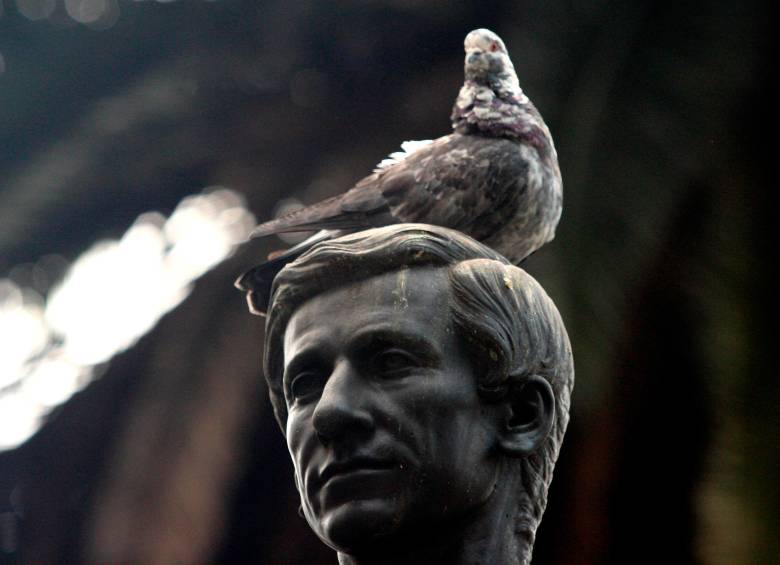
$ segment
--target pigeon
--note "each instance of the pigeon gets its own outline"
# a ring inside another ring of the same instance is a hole
[[[273,279],[282,268],[318,242],[351,232],[398,223],[426,223],[456,229],[491,247],[516,264],[553,238],[562,211],[562,184],[557,155],[551,135],[539,112],[520,87],[515,70],[502,39],[489,29],[476,29],[465,37],[464,83],[459,92],[451,114],[453,133],[434,140],[403,142],[401,151],[392,154],[348,191],[257,226],[249,238],[289,232],[320,231],[288,250],[272,254],[268,260],[243,274],[236,282],[237,287],[253,295],[252,311],[263,315]]]

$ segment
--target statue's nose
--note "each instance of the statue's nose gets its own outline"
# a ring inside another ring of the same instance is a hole
[[[321,440],[325,443],[340,441],[351,434],[357,438],[373,429],[373,421],[370,412],[367,407],[368,391],[364,380],[350,361],[346,359],[341,359],[335,364],[334,369],[326,382],[313,414],[313,426]]]

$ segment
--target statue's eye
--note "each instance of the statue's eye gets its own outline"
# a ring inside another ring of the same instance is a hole
[[[400,349],[390,348],[382,351],[374,356],[372,364],[374,369],[382,376],[389,377],[399,376],[411,369],[419,366],[418,360],[412,355],[405,351]]]
[[[321,393],[325,382],[325,378],[322,372],[314,370],[305,370],[298,373],[291,379],[289,387],[290,395],[293,400],[300,401],[304,401],[318,397]]]
[[[498,49],[498,44],[495,42],[494,41],[491,45],[490,50],[492,52],[496,52]]]

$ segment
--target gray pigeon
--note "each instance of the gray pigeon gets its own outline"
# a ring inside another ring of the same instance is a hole
[[[492,31],[477,28],[465,38],[465,80],[454,105],[451,117],[454,133],[433,140],[405,142],[401,151],[382,161],[372,173],[346,192],[258,226],[250,237],[261,237],[276,233],[322,230],[312,237],[245,273],[235,284],[243,290],[254,290],[255,303],[250,305],[255,313],[263,313],[267,304],[257,302],[266,299],[273,279],[280,269],[319,241],[350,232],[397,223],[428,223],[456,229],[494,248],[514,263],[518,263],[554,237],[562,206],[562,186],[556,151],[549,131],[538,111],[521,89],[512,63],[502,40]]]

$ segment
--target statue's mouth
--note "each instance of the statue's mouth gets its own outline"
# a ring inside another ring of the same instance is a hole
[[[321,472],[319,478],[319,483],[324,485],[332,479],[360,473],[368,473],[380,471],[388,471],[398,468],[398,465],[390,461],[368,457],[356,457],[334,462],[327,465]]]

